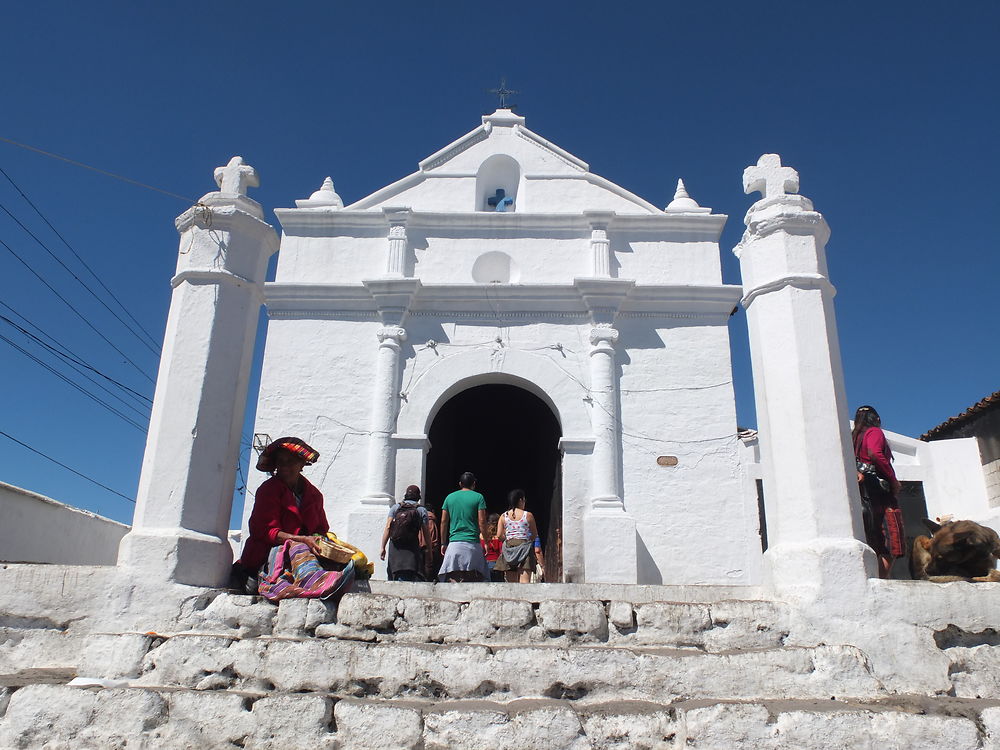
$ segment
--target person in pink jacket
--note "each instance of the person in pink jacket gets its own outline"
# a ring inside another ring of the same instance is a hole
[[[872,548],[878,559],[880,578],[888,578],[893,559],[889,551],[884,525],[886,509],[899,509],[897,498],[901,487],[892,466],[892,453],[882,429],[879,415],[873,407],[865,405],[858,408],[855,417],[852,435],[854,450],[858,468],[858,478],[864,509],[864,524],[867,544]]]

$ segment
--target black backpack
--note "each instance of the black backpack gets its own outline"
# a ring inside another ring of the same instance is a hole
[[[403,503],[397,510],[390,525],[389,536],[394,544],[410,543],[416,540],[421,524],[421,515],[417,504]]]

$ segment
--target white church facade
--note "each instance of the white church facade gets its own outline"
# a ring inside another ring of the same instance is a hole
[[[412,483],[422,487],[427,504],[438,507],[464,470],[475,473],[491,510],[503,511],[508,490],[524,487],[539,523],[550,566],[563,581],[747,584],[760,579],[757,497],[741,483],[727,320],[741,300],[741,287],[722,283],[719,239],[726,217],[701,207],[678,186],[678,196],[664,211],[590,171],[588,165],[526,128],[524,118],[500,109],[472,131],[421,162],[418,171],[345,208],[329,181],[309,199],[276,211],[282,230],[275,280],[263,288],[269,322],[254,432],[300,435],[323,454],[309,475],[326,496],[331,527],[367,550],[376,551],[388,507]],[[698,519],[696,535],[673,533],[681,519]]]
[[[119,547],[118,567],[191,586],[223,584],[232,558],[228,529],[258,315],[263,304],[269,318],[254,432],[264,435],[299,435],[322,453],[308,476],[322,490],[332,529],[375,557],[389,506],[410,483],[420,485],[429,506],[437,507],[465,470],[475,473],[492,510],[501,510],[510,489],[525,489],[546,547],[550,582],[766,587],[787,597],[815,597],[832,585],[848,590],[873,574],[873,552],[864,544],[843,377],[825,250],[830,228],[799,190],[798,174],[770,153],[743,171],[744,190],[762,194],[743,218],[747,229],[734,251],[740,261],[742,285],[722,283],[719,240],[726,218],[698,205],[679,182],[674,200],[662,210],[590,171],[586,164],[525,127],[523,118],[503,108],[483,118],[479,127],[421,162],[418,171],[345,208],[330,179],[294,208],[277,209],[281,238],[246,191],[259,183],[257,173],[238,156],[214,172],[218,187],[177,218],[180,249],[133,525]],[[922,444],[890,434],[903,481],[920,482],[930,516],[961,511],[970,520],[993,521],[974,439]],[[746,309],[759,435],[737,435],[727,321],[738,305]],[[268,260],[278,252],[275,279],[266,282]],[[249,498],[263,476],[250,476]]]

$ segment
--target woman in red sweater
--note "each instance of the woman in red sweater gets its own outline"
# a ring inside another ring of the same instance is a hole
[[[879,578],[888,578],[893,559],[888,547],[884,525],[887,508],[899,509],[897,498],[902,485],[896,477],[891,463],[893,456],[881,426],[880,417],[874,408],[866,405],[859,408],[856,412],[852,434],[855,455],[858,466],[858,478],[863,504],[867,505],[864,515],[866,540],[878,558]]]
[[[330,529],[325,513],[322,493],[301,474],[304,467],[315,462],[320,455],[302,440],[292,437],[284,437],[272,442],[261,452],[256,469],[273,474],[257,490],[253,509],[248,523],[249,535],[239,561],[234,566],[234,580],[255,575],[273,552],[288,540],[306,545],[314,554],[318,552],[317,537],[326,533]]]

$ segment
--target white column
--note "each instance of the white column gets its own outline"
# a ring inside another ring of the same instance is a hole
[[[778,155],[766,155],[744,172],[745,191],[761,191],[765,197],[752,206],[746,217],[747,230],[734,252],[740,260],[749,332],[759,432],[769,548],[765,555],[765,581],[788,596],[814,600],[822,599],[836,608],[865,595],[867,575],[875,570],[872,551],[859,540],[863,536],[840,353],[833,304],[834,289],[829,280],[824,249],[830,229],[808,199],[785,191],[798,191],[798,174],[781,164]]]
[[[594,278],[611,278],[611,258],[610,241],[608,235],[608,225],[614,216],[614,212],[589,211],[584,214],[589,220],[591,229],[590,246],[592,258],[592,270]]]
[[[620,334],[617,330],[609,326],[592,328],[590,334],[590,377],[591,419],[595,441],[592,457],[592,502],[595,507],[622,507],[619,485],[619,447],[616,380],[615,375],[615,345]]]
[[[591,491],[590,506],[584,520],[584,543],[586,582],[637,583],[636,532],[635,521],[625,510],[621,495],[619,478],[620,466],[620,448],[615,348],[619,333],[609,325],[598,325],[590,330],[590,379],[591,419],[594,441],[591,463]]]
[[[396,457],[393,437],[399,405],[400,343],[406,339],[406,332],[401,326],[385,325],[377,330],[378,345],[375,370],[372,386],[371,416],[365,493],[348,515],[348,539],[364,550],[375,566],[375,578],[385,578],[385,562],[378,559],[378,550],[382,532],[389,508],[393,503]]]
[[[386,268],[386,277],[401,278],[405,276],[405,261],[408,241],[406,230],[406,225],[410,212],[409,208],[398,208],[393,207],[381,209],[389,222],[387,259]]]
[[[176,222],[180,236],[180,249],[142,468],[132,529],[119,546],[119,567],[145,579],[196,585],[217,585],[225,582],[232,556],[227,537],[252,354],[268,257],[277,249],[277,235],[263,220],[261,206],[245,195],[247,185],[257,185],[256,173],[238,157],[215,173],[221,190],[203,197],[201,203],[182,214]]]
[[[406,340],[406,331],[400,326],[383,326],[376,332],[379,343],[373,389],[370,435],[369,440],[367,489],[363,502],[384,505],[391,502],[394,489],[395,457],[392,439],[399,407],[399,378],[401,342]]]

